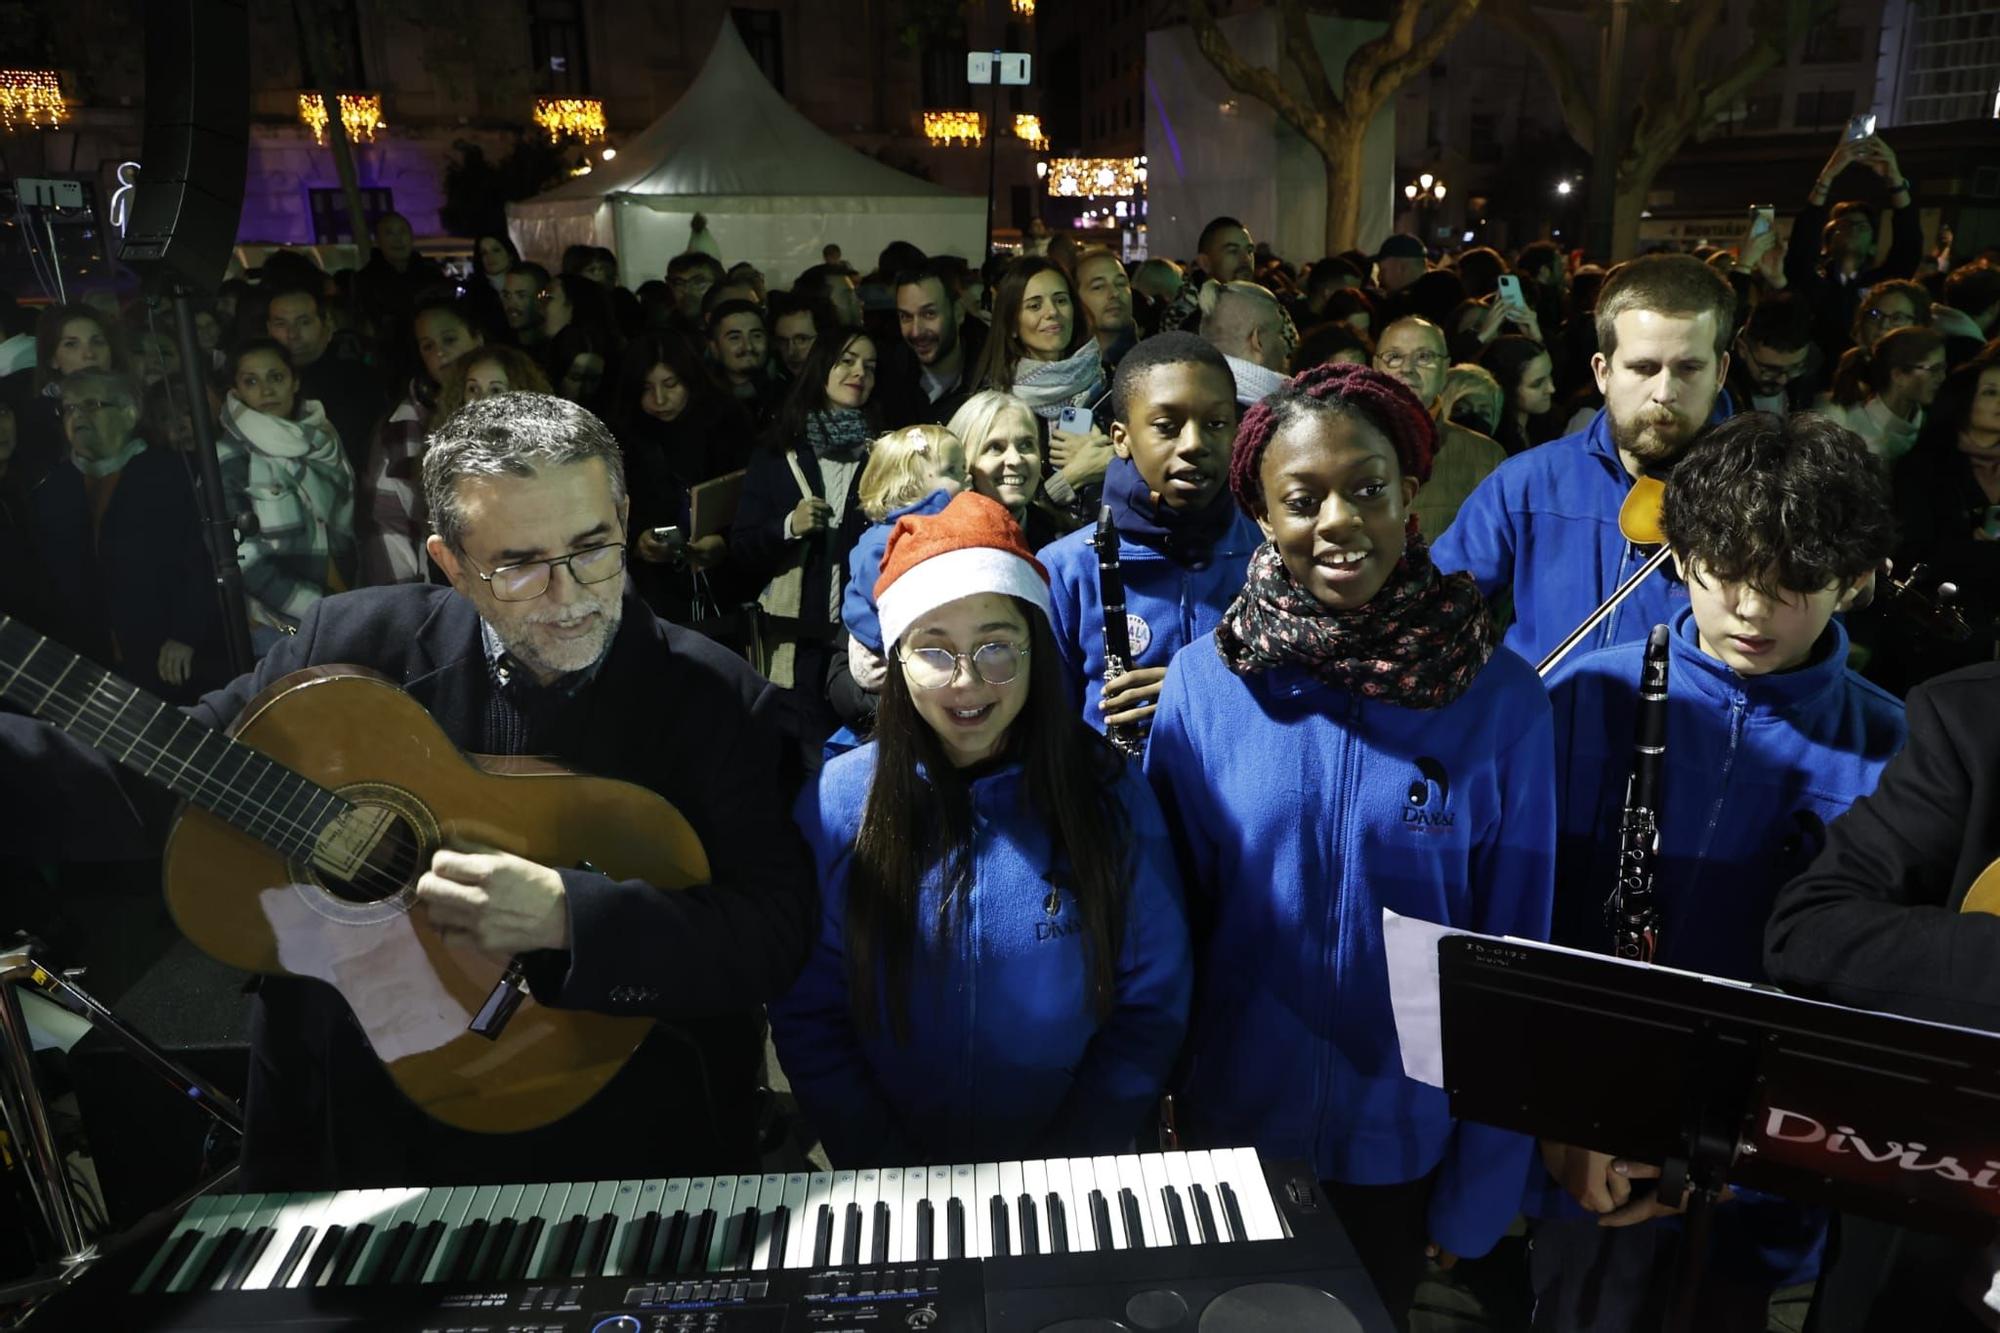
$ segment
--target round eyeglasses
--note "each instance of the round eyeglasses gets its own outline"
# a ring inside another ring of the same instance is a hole
[[[910,683],[920,689],[932,690],[947,687],[955,679],[962,664],[975,679],[990,685],[1005,685],[1016,678],[1029,651],[1027,646],[997,641],[980,645],[969,653],[955,653],[942,648],[928,647],[909,650],[900,658]]]

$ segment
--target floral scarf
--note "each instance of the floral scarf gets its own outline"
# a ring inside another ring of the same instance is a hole
[[[859,408],[834,408],[810,413],[805,420],[805,430],[808,442],[815,456],[841,462],[856,462],[866,451],[871,435],[868,419]]]

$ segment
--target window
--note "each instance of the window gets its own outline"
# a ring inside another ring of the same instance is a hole
[[[773,87],[782,94],[785,90],[781,22],[782,15],[776,10],[733,8],[731,12],[740,36],[755,62]],[[961,70],[964,57],[960,54]]]
[[[1863,58],[1863,29],[1858,25],[1821,24],[1811,27],[1806,34],[1802,59],[1805,64],[1830,64],[1859,63]]]
[[[1855,95],[1852,89],[1821,90],[1799,94],[1795,102],[1794,129],[1816,129],[1843,124],[1853,113]]]
[[[344,244],[353,242],[352,219],[347,207],[344,189],[335,188],[308,188],[309,208],[315,244]],[[359,191],[364,220],[371,232],[380,218],[394,210],[392,189],[384,188],[363,188]]]
[[[538,88],[546,94],[582,96],[589,90],[589,80],[581,0],[529,0],[531,54]]]

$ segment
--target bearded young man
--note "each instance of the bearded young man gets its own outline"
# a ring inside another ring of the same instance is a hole
[[[584,1106],[547,1127],[516,1134],[472,1134],[429,1119],[398,1092],[339,994],[316,980],[264,977],[253,1005],[242,1188],[257,1191],[660,1176],[754,1169],[762,1005],[785,991],[807,955],[814,901],[810,864],[789,815],[777,736],[764,719],[765,681],[706,637],[658,621],[626,586],[627,504],[619,446],[599,419],[565,399],[511,392],[468,403],[432,436],[423,464],[432,557],[451,582],[366,589],[322,599],[256,669],[188,710],[194,720],[220,729],[271,682],[307,666],[353,663],[405,688],[464,752],[546,756],[570,768],[645,786],[673,804],[697,832],[712,869],[707,883],[676,892],[476,847],[438,850],[415,888],[420,910],[489,955],[521,958],[534,996],[548,1006],[659,1020],[618,1075]],[[133,779],[121,785],[110,759],[42,723],[0,714],[0,839],[34,857],[134,858],[156,855],[173,799]]]
[[[1511,588],[1516,618],[1505,645],[1534,664],[1589,616],[1651,553],[1627,540],[1619,528],[1619,511],[1638,476],[1665,473],[1704,425],[1732,414],[1726,382],[1736,296],[1725,277],[1692,256],[1660,255],[1630,261],[1611,272],[1598,298],[1594,316],[1600,349],[1591,365],[1606,404],[1584,430],[1509,459],[1477,486],[1431,549],[1441,571],[1470,571],[1487,597]],[[1643,637],[1655,623],[1668,623],[1688,599],[1684,585],[1660,573],[1640,585],[1578,648],[1585,651]]]

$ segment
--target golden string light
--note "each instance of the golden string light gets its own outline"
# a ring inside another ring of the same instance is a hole
[[[1011,8],[1014,15],[1019,18],[1026,20],[1031,20],[1035,17],[1036,0],[1011,0]]]
[[[1013,129],[1016,138],[1024,141],[1037,150],[1046,150],[1049,145],[1043,131],[1038,115],[1025,113],[1015,113]]]
[[[55,129],[60,126],[66,109],[56,72],[48,69],[0,69],[0,129],[10,132],[21,126]]]
[[[382,116],[382,99],[379,93],[343,93],[337,94],[342,124],[349,142],[373,143],[379,130],[386,126]],[[300,120],[310,129],[317,144],[324,144],[328,117],[321,94],[303,91],[298,98]]]
[[[983,142],[985,131],[984,117],[980,112],[961,110],[925,111],[922,125],[926,137],[932,146],[947,146],[955,143],[961,146],[971,146]]]
[[[1047,193],[1052,196],[1073,198],[1130,197],[1143,192],[1147,176],[1146,157],[1129,158],[1052,158],[1046,164]]]
[[[603,141],[607,128],[602,101],[594,98],[545,98],[536,101],[533,115],[534,123],[548,133],[551,144],[567,137],[586,143]]]

